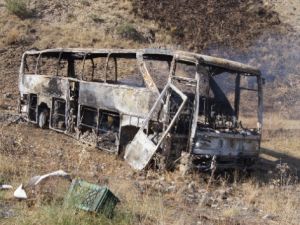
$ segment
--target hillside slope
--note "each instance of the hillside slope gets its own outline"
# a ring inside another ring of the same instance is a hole
[[[300,37],[299,33],[300,15],[300,2],[290,0],[286,1],[250,0],[246,1],[232,0],[202,0],[200,5],[198,0],[184,1],[175,1],[169,0],[159,1],[133,0],[133,10],[137,16],[155,21],[163,29],[167,30],[171,34],[172,42],[184,49],[201,52],[208,54],[232,59],[256,66],[260,68],[267,81],[265,98],[267,103],[265,108],[269,111],[282,111],[283,116],[299,117],[300,105],[299,101],[300,97],[300,63]]]
[[[299,28],[300,2],[293,0],[278,1],[270,0],[200,0],[155,0],[151,1],[137,0],[53,0],[49,1],[29,0],[14,0],[28,2],[24,10],[16,14],[9,11],[5,2],[10,0],[0,0],[0,183],[10,184],[15,188],[27,182],[30,177],[60,169],[70,173],[73,178],[81,178],[92,183],[108,186],[122,202],[117,206],[113,220],[79,211],[69,211],[62,205],[66,190],[60,188],[60,183],[51,182],[41,186],[34,197],[25,201],[17,201],[13,196],[14,190],[0,191],[0,224],[15,224],[19,225],[38,224],[56,225],[65,224],[111,224],[115,225],[134,224],[211,225],[215,224],[230,225],[257,225],[261,224],[280,225],[300,224],[300,186],[298,177],[300,169],[299,113],[300,85],[299,72],[300,32]],[[195,51],[228,58],[247,63],[260,68],[267,79],[264,95],[266,113],[260,157],[252,174],[236,171],[222,171],[214,176],[208,173],[195,173],[184,175],[178,170],[172,172],[151,170],[139,172],[134,171],[120,158],[81,143],[67,136],[49,129],[42,129],[18,119],[16,112],[18,96],[18,71],[22,53],[26,50],[33,48],[45,49],[55,47],[131,48],[164,47]]]
[[[167,0],[160,1],[128,0],[119,1],[113,0],[95,1],[79,0],[27,1],[28,15],[19,17],[8,11],[4,0],[0,0],[0,67],[1,71],[0,84],[1,94],[13,93],[13,100],[0,97],[0,105],[5,108],[15,105],[17,90],[16,85],[18,68],[21,54],[25,49],[36,48],[68,47],[123,48],[166,47],[194,51],[227,58],[247,63],[260,68],[267,79],[265,93],[266,111],[281,112],[286,117],[299,118],[300,104],[298,100],[300,96],[300,81],[299,77],[300,65],[300,46],[299,15],[300,3],[290,0],[289,4],[280,1],[258,0],[241,1],[237,0],[205,0],[200,2],[195,0],[189,1],[179,0],[175,1]]]

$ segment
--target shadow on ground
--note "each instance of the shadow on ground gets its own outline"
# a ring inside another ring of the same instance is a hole
[[[254,169],[254,177],[259,181],[264,182],[268,182],[280,179],[281,184],[283,181],[285,186],[293,183],[298,182],[298,180],[300,169],[300,159],[283,153],[281,153],[275,150],[265,148],[261,148],[261,152],[259,160]]]

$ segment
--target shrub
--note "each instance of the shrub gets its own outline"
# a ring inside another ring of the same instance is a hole
[[[132,24],[131,24],[125,23],[127,24],[120,25],[116,30],[118,35],[123,38],[126,39],[132,40],[140,42],[142,42],[144,41],[144,37],[138,32]]]
[[[31,14],[31,12],[29,8],[28,7],[28,0],[5,0],[6,5],[5,5],[8,11],[12,13],[21,18],[25,18],[30,16]]]
[[[17,44],[20,40],[21,42],[22,36],[19,30],[15,28],[12,28],[12,29],[8,31],[3,41],[5,43],[3,44],[10,45]],[[0,150],[1,152],[1,148]]]

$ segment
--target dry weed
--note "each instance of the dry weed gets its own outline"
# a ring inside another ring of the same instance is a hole
[[[222,213],[222,217],[223,216],[226,218],[233,218],[239,215],[239,213],[240,209],[236,208],[227,208],[229,209],[224,209]]]
[[[7,32],[7,33],[3,41],[5,44],[10,45],[18,43],[22,38],[22,34],[21,34],[20,30],[16,29],[18,28],[14,28]]]

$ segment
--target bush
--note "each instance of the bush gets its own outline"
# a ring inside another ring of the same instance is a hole
[[[117,29],[116,30],[118,35],[123,38],[126,39],[134,40],[135,41],[142,42],[144,41],[144,37],[136,30],[132,24],[127,24],[127,23],[117,27]]]
[[[29,8],[28,7],[28,0],[5,0],[7,10],[13,14],[21,18],[25,18],[30,16],[31,14],[31,12]]]

